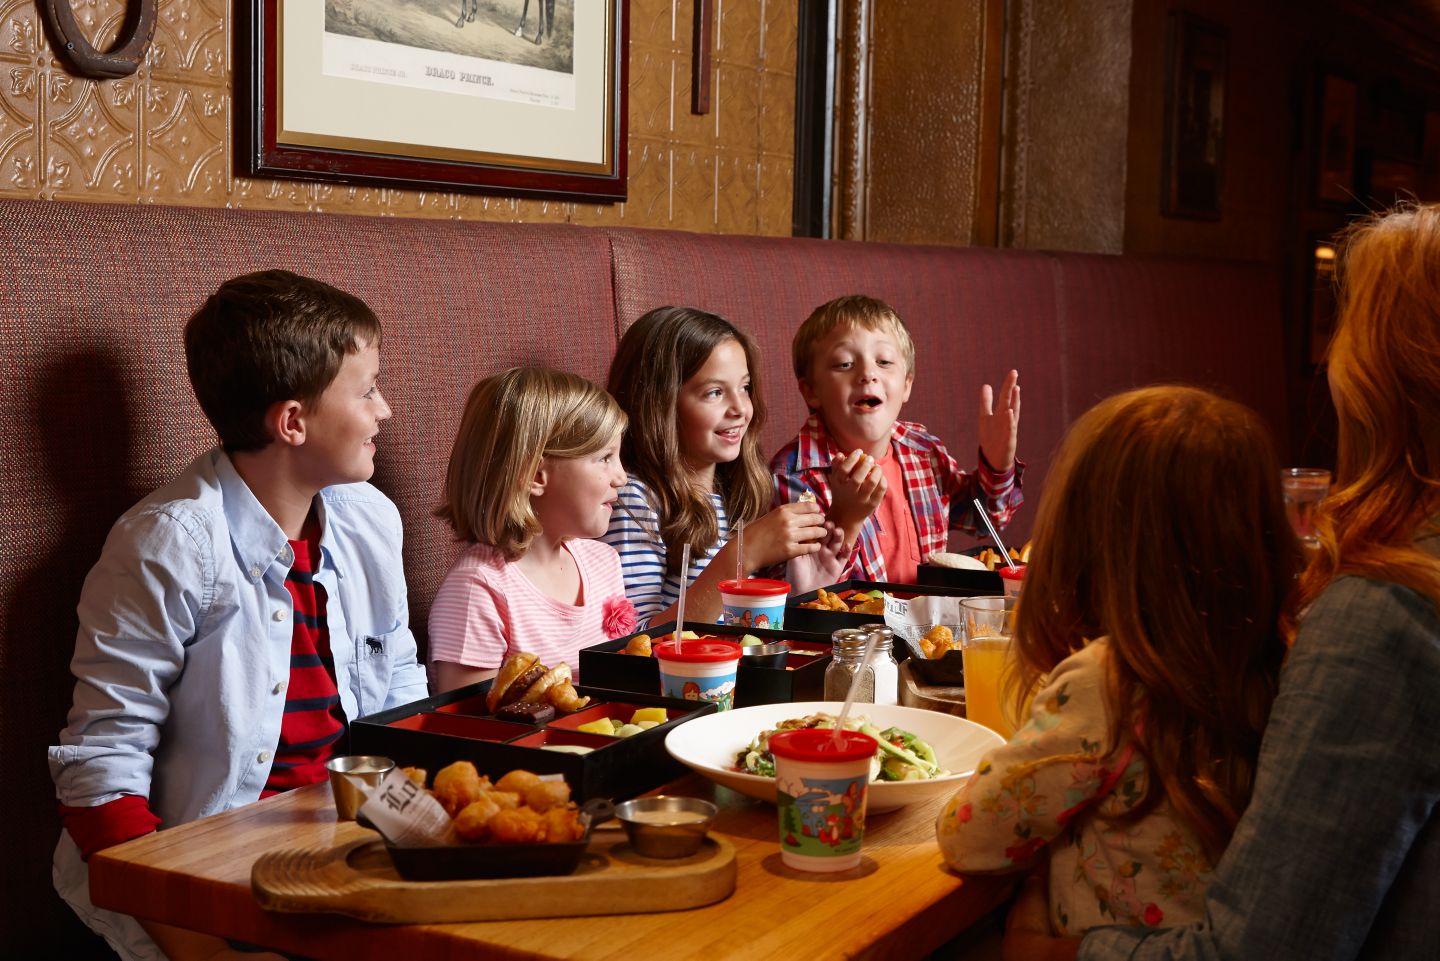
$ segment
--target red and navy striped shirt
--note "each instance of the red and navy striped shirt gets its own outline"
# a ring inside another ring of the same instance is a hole
[[[300,540],[288,541],[295,559],[285,581],[293,602],[293,624],[290,667],[280,739],[262,797],[326,779],[325,764],[346,732],[347,723],[338,694],[326,616],[326,594],[323,586],[314,581],[313,572],[320,562],[319,526],[313,513],[307,521]]]

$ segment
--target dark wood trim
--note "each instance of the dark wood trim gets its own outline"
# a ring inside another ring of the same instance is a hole
[[[831,149],[833,133],[834,0],[798,0],[794,172],[793,236],[830,237],[830,214],[832,183]]]
[[[983,17],[983,40],[979,96],[979,139],[976,152],[977,164],[971,238],[972,245],[997,246],[999,237],[1000,195],[1002,146],[1003,86],[1006,22],[1006,0],[984,0]]]
[[[708,114],[710,110],[713,39],[714,0],[694,0],[694,20],[692,42],[692,113],[699,115]]]

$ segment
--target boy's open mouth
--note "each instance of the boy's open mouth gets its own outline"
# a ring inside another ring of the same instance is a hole
[[[854,406],[866,409],[873,409],[882,405],[883,401],[879,398],[872,395],[868,395],[855,402]]]

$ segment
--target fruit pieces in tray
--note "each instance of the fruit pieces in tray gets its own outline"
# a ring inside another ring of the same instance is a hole
[[[671,634],[665,634],[653,640],[649,634],[643,633],[633,636],[619,653],[646,657],[653,656],[653,644],[670,639]],[[738,639],[730,635],[710,634],[702,635],[690,630],[682,631],[681,638],[687,640],[720,640],[733,641]],[[758,645],[765,643],[763,639],[751,634],[743,634],[737,641],[743,646]]]

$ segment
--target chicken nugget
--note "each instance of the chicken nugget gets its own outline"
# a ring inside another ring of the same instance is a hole
[[[652,640],[648,634],[639,634],[629,640],[624,649],[625,654],[641,656],[652,656]]]
[[[481,842],[486,840],[490,833],[489,823],[502,809],[488,795],[465,806],[455,817],[453,823],[456,832],[463,839],[470,842]]]
[[[403,766],[401,771],[407,778],[422,788],[425,787],[428,779],[428,772],[426,769],[412,766]]]
[[[502,810],[495,814],[488,823],[490,841],[497,844],[516,844],[535,843],[539,838],[542,826],[541,815],[528,808],[518,808],[510,810]]]
[[[542,815],[542,840],[549,843],[570,843],[582,839],[585,834],[585,828],[580,822],[578,809],[573,804],[551,808]]]
[[[531,788],[537,784],[541,783],[540,777],[532,772],[520,768],[509,772],[500,778],[494,785],[495,790],[505,792],[511,792],[523,795]]]
[[[436,798],[453,819],[464,807],[478,799],[491,786],[487,778],[482,778],[473,764],[468,761],[460,761],[449,765],[437,772],[432,790]]]
[[[570,788],[564,780],[553,780],[551,781],[539,781],[528,790],[524,796],[526,805],[538,812],[544,813],[552,808],[566,804],[570,799]]]

